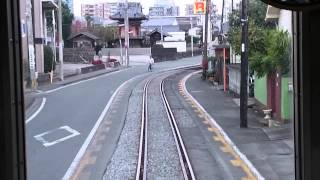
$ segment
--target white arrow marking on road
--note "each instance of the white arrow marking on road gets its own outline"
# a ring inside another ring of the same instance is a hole
[[[27,119],[25,123],[27,124],[28,123],[32,120],[40,113],[44,106],[46,102],[46,98],[44,98],[43,97],[42,102],[38,110],[31,116]]]
[[[33,137],[37,140],[39,141],[44,145],[42,146],[48,147],[64,141],[73,137],[80,135],[81,134],[77,131],[73,129],[68,126],[63,126],[56,129],[44,132],[44,133],[39,134]],[[47,141],[44,137],[46,135],[54,133],[55,132],[59,130],[65,130],[69,132],[71,134],[69,135],[64,137],[51,142]]]

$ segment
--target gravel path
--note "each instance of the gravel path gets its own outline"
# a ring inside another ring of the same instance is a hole
[[[169,74],[158,77],[151,81],[148,90],[148,143],[147,176],[147,180],[182,180],[183,176],[177,150],[172,132],[161,96],[159,89],[161,80],[169,75]],[[141,113],[143,88],[146,81],[142,81],[133,90],[130,97],[126,120],[116,149],[111,160],[108,165],[104,176],[104,180],[118,180],[135,179],[138,156],[139,143],[141,123]]]
[[[148,91],[148,144],[147,177],[148,180],[161,180],[159,179],[171,180],[169,179],[176,180],[183,179],[183,176],[180,163],[177,149],[175,144],[174,139],[172,132],[161,96],[159,89],[161,80],[165,77],[158,77],[150,83]]]
[[[141,119],[142,96],[143,90],[144,82],[138,84],[136,88],[133,90],[129,100],[129,103],[126,120],[118,143],[117,148],[110,162],[107,167],[107,169],[104,176],[104,180],[118,180],[135,179],[136,168],[137,164],[139,144]]]

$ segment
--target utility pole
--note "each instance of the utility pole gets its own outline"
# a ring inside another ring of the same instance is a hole
[[[224,8],[225,4],[225,0],[223,0],[222,3],[222,13],[221,18],[220,29],[220,33],[223,34],[223,26],[224,16],[224,12],[225,6]]]
[[[162,25],[160,26],[161,32],[161,41],[163,44],[164,39],[163,32],[163,26]]]
[[[55,10],[52,10],[52,33],[53,31],[52,36],[53,47],[52,50],[53,48],[54,57],[51,70],[50,77],[50,81],[52,85],[53,79],[53,64],[56,63],[56,25]]]
[[[233,7],[234,2],[235,1],[231,0],[231,12],[235,11],[234,10],[234,5]]]
[[[191,36],[191,48],[192,58],[194,56],[193,51],[194,51],[193,48],[193,43],[194,45],[193,38],[193,33]],[[191,31],[193,29],[192,16],[190,16],[190,25],[191,29],[190,27]]]
[[[32,17],[33,7],[32,2],[31,0],[27,0],[26,3],[26,17],[27,33],[28,49],[28,53],[29,67],[30,73],[31,87],[33,90],[37,89],[37,81],[36,72],[35,53],[34,43],[33,26],[33,15]]]
[[[62,8],[61,1],[63,0],[59,0],[59,5],[58,3],[59,8],[59,12],[58,16],[59,20],[58,28],[59,34],[59,53],[60,69],[60,78],[63,82],[64,78],[64,74],[63,61],[63,46],[62,29]]]
[[[208,42],[208,24],[209,14],[209,10],[210,0],[206,0],[205,18],[205,25],[204,29],[205,28],[204,32],[205,32],[204,38],[204,42],[203,57],[202,63],[203,69],[202,78],[205,79],[206,75],[206,71],[207,65],[206,65],[208,62],[208,44],[207,46]]]
[[[248,0],[242,0],[241,24],[242,26],[241,47],[241,75],[240,96],[240,127],[245,128],[248,126],[247,123],[247,113],[248,93],[248,88],[247,84],[248,78],[248,8]]]
[[[128,53],[129,49],[129,24],[128,9],[129,8],[128,5],[128,0],[125,0],[125,14],[124,18],[125,34],[125,48],[126,62],[126,66],[129,67],[129,51]]]

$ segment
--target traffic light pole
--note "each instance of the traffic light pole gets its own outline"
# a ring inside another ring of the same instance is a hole
[[[208,24],[209,14],[209,10],[210,0],[206,0],[206,4],[205,17],[205,22],[204,33],[205,31],[204,38],[204,46],[203,51],[202,68],[203,68],[202,77],[204,80],[206,77],[206,67],[207,69],[206,65],[208,62],[208,44],[207,46],[208,42]]]
[[[240,95],[240,127],[244,128],[248,127],[247,120],[247,113],[248,93],[248,85],[247,87],[248,79],[248,8],[248,0],[242,0],[242,6],[241,23],[242,27],[241,46],[241,74]]]

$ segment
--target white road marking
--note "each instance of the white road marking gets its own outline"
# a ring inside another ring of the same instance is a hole
[[[121,70],[115,71],[108,73],[107,73],[103,75],[98,76],[84,80],[79,81],[74,83],[68,84],[58,88],[50,90],[43,92],[47,94],[52,93],[65,88],[79,84],[90,81],[100,78],[108,76],[114,74],[119,73],[130,69],[128,68],[124,69]]]
[[[44,106],[46,102],[46,98],[44,98],[43,97],[42,102],[38,110],[32,115],[27,119],[25,123],[27,124],[28,123],[32,120],[40,113]]]
[[[69,180],[72,176],[78,165],[84,154],[96,132],[99,126],[110,108],[111,104],[120,90],[122,88],[128,83],[136,79],[145,75],[146,74],[141,74],[126,81],[119,86],[113,94],[109,100],[107,104],[102,112],[99,117],[94,126],[87,137],[85,141],[78,152],[68,169],[62,179],[65,180]]]
[[[195,90],[190,92],[194,93],[202,93],[204,91],[198,90]]]
[[[73,137],[80,135],[81,134],[77,131],[73,129],[68,126],[63,126],[56,129],[48,131],[45,132],[34,136],[35,139],[39,141],[44,145],[42,146],[48,147],[56,144],[67,140]],[[51,142],[47,141],[44,137],[46,135],[51,134],[59,130],[65,130],[69,132],[71,134],[69,135],[64,137]]]
[[[233,142],[222,128],[214,119],[204,108],[189,92],[186,87],[186,81],[193,75],[198,73],[202,71],[203,70],[199,70],[191,73],[184,77],[182,80],[183,89],[187,96],[191,98],[194,103],[204,112],[206,116],[210,121],[218,130],[222,136],[223,136],[226,141],[249,168],[251,172],[255,175],[258,180],[265,180],[264,178],[259,172],[253,165],[250,160],[245,156]]]

